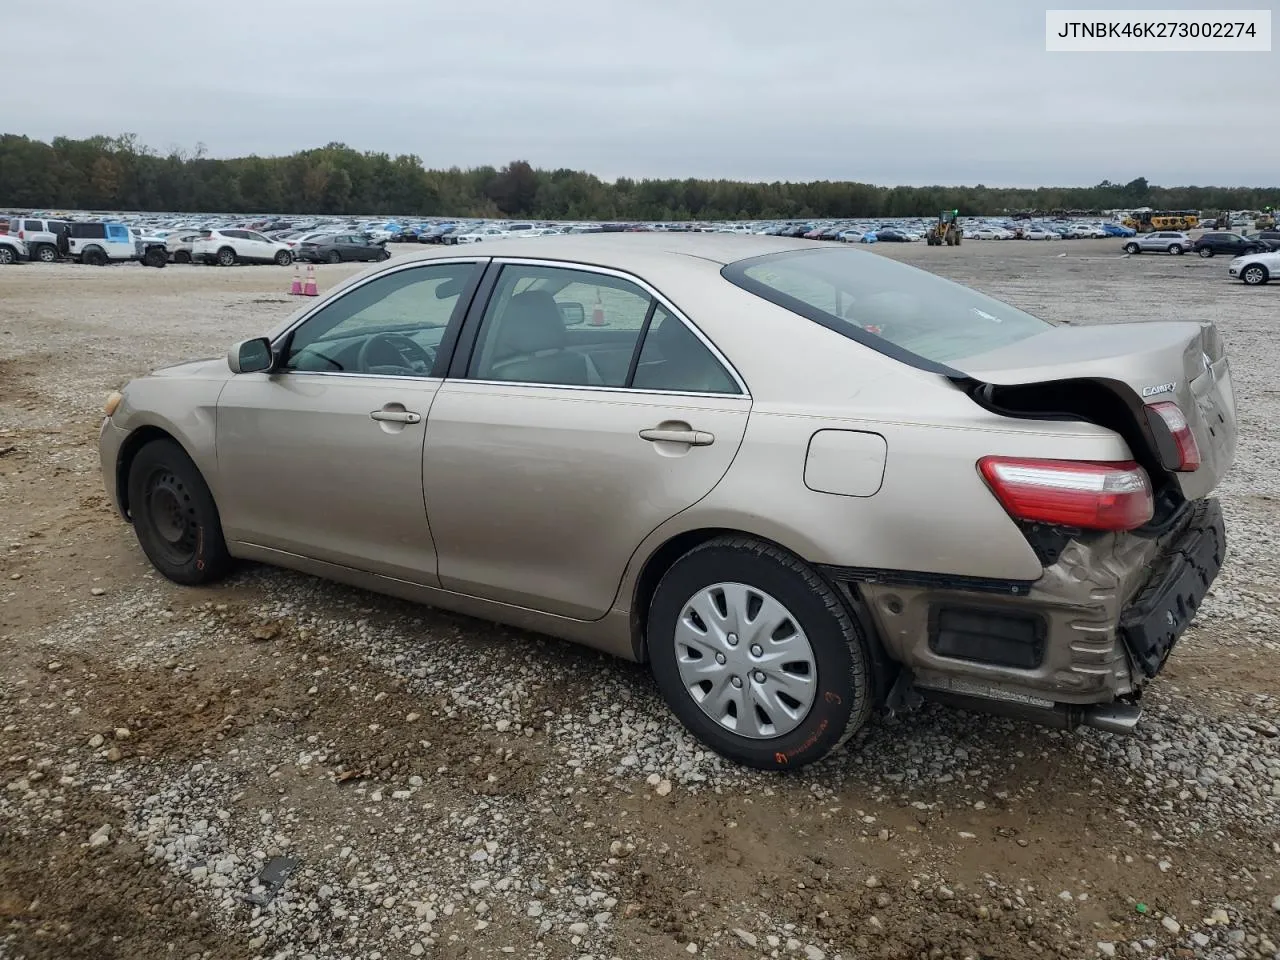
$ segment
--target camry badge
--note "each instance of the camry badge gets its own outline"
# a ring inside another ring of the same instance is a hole
[[[1141,392],[1143,397],[1145,398],[1173,391],[1176,382],[1169,382],[1167,383],[1144,387]]]

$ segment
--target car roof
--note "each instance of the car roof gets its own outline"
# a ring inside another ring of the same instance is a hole
[[[711,270],[742,259],[791,250],[832,248],[827,243],[769,236],[721,233],[616,232],[607,233],[551,235],[538,238],[535,243],[522,239],[485,241],[473,247],[443,246],[397,258],[396,263],[457,257],[518,257],[522,259],[542,259],[563,260],[613,268],[629,272],[651,268],[664,260],[669,266],[701,259]]]

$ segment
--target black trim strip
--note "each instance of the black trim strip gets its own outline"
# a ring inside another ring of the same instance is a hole
[[[486,274],[491,261],[479,259],[473,265],[474,269],[452,312],[444,334],[437,348],[435,362],[430,376],[440,378],[445,377],[450,367],[463,324],[478,290]]]
[[[467,377],[467,372],[475,346],[479,328],[503,265],[490,260],[485,269],[462,321],[457,336],[457,341],[447,368],[447,377],[451,379],[463,379]]]
[[[989,578],[960,575],[828,565],[819,565],[819,569],[829,578],[838,582],[858,582],[878,584],[923,587],[973,592],[995,593],[1019,596],[1026,596],[1037,581]]]
[[[650,326],[658,304],[657,298],[650,296],[650,304],[643,321],[633,352],[624,383],[624,388],[632,388],[635,374]]]

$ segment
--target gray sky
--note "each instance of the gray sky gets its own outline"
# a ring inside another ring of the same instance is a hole
[[[492,0],[248,0],[37,3],[5,0],[2,29],[11,64],[28,71],[23,52],[56,51],[60,55],[0,98],[0,130],[41,138],[131,132],[159,151],[205,143],[211,155],[278,154],[339,140],[361,150],[419,154],[429,168],[527,160],[537,166],[585,169],[604,177],[695,177],[773,180],[847,179],[886,184],[1084,185],[1143,177],[1160,184],[1274,185],[1280,182],[1280,53],[1049,54],[1044,51],[1045,9],[1121,6],[1026,0]],[[1250,7],[1275,10],[1275,0],[1129,3],[1130,8]]]

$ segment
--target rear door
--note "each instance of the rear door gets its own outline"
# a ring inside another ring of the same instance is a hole
[[[710,345],[642,280],[600,268],[512,260],[489,268],[490,294],[476,296],[447,379],[438,393],[428,422],[424,459],[425,495],[439,558],[441,586],[462,593],[578,619],[598,619],[611,608],[629,557],[656,527],[708,494],[727,471],[741,443],[751,402],[744,386]],[[600,322],[567,326],[585,314]]]

